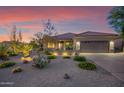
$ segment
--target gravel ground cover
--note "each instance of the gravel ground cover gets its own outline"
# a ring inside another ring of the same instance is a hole
[[[83,70],[79,68],[78,67],[76,62],[71,59],[64,59],[60,57],[51,61],[51,62],[47,67],[43,69],[39,69],[34,67],[32,67],[33,62],[31,62],[27,64],[23,64],[19,58],[20,57],[15,57],[10,59],[18,62],[17,63],[14,67],[18,66],[22,66],[21,67],[24,71],[19,73],[13,74],[11,71],[13,67],[8,68],[0,69],[0,87],[122,87],[124,86],[124,82],[121,81],[102,68],[98,66],[97,65],[97,70],[93,71]],[[69,73],[67,74],[72,78],[68,79],[65,79],[63,78],[65,73]]]

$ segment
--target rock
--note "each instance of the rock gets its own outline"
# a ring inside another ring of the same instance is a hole
[[[64,79],[70,79],[70,76],[66,73],[65,72]]]

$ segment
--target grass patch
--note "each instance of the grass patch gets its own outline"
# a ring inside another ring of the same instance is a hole
[[[78,64],[79,68],[87,70],[95,70],[96,69],[96,65],[92,63],[88,62],[81,62]]]
[[[21,67],[16,67],[12,69],[12,73],[16,73],[21,72],[23,71]]]
[[[73,60],[81,62],[82,61],[86,61],[86,58],[83,56],[75,56],[73,59]]]
[[[56,56],[52,55],[50,55],[46,58],[51,59],[56,59]]]
[[[0,64],[0,68],[5,68],[13,66],[17,63],[14,62],[4,62]]]

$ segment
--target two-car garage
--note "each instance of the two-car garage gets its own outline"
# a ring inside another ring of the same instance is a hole
[[[81,41],[80,44],[80,48],[81,52],[89,53],[89,52],[94,53],[98,52],[96,53],[105,52],[103,53],[107,52],[105,53],[109,52],[109,41]]]
[[[76,35],[74,39],[74,41],[76,45],[76,50],[83,53],[103,53],[114,52],[115,50],[115,40],[119,38],[119,35],[118,34],[110,33],[106,33],[98,32],[86,31],[88,32],[81,33]]]

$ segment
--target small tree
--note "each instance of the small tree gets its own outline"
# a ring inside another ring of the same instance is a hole
[[[11,47],[10,45],[11,49],[11,52],[15,53],[13,54],[18,54],[17,44],[18,45],[21,43],[22,39],[22,34],[21,30],[19,31],[17,31],[17,27],[14,25],[12,30],[11,33],[11,38],[10,36],[11,43]]]
[[[14,25],[12,30],[11,33],[10,40],[13,42],[21,42],[22,40],[22,34],[21,30],[18,31],[16,26]]]
[[[19,52],[23,53],[24,58],[25,57],[29,56],[31,51],[32,51],[33,46],[29,44],[25,43],[22,43],[20,44],[15,48],[18,49]]]
[[[47,19],[49,20],[45,23],[43,23],[43,26],[44,28],[42,32],[39,32],[34,35],[35,37],[33,39],[39,47],[39,50],[42,51],[47,48],[48,41],[49,42],[55,41],[55,40],[52,36],[56,35],[57,33],[55,29],[54,24],[51,23],[50,19]]]
[[[18,41],[21,42],[22,40],[22,33],[20,29],[18,36],[19,37]]]
[[[109,17],[108,15],[109,24],[112,25],[112,26],[115,30],[116,31],[120,33],[123,39],[124,39],[124,6],[119,6],[117,7],[113,7],[113,8],[110,12]]]
[[[11,30],[11,35],[10,40],[16,42],[17,40],[17,30],[15,25],[14,24],[12,31]]]
[[[43,34],[40,32],[38,32],[38,33],[34,35],[34,37],[32,41],[36,42],[35,43],[38,47],[38,51],[43,51],[43,41],[42,43]]]
[[[122,38],[124,40],[124,6],[119,6],[117,7],[113,7],[113,8],[110,12],[109,17],[108,15],[109,24],[112,25],[112,26],[115,30],[116,31],[120,33]],[[123,45],[124,45],[124,41],[123,41]]]
[[[10,47],[5,44],[2,44],[1,42],[0,47],[0,59],[5,60],[9,59],[8,58],[8,53],[7,53],[9,48]]]

